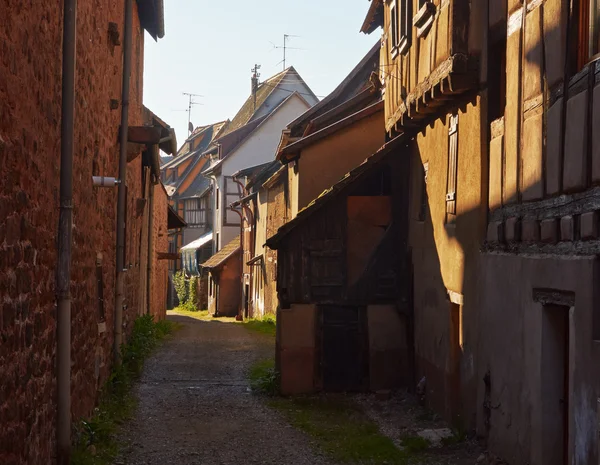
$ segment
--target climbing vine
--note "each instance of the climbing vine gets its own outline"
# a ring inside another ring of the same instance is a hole
[[[188,296],[188,291],[186,279],[184,271],[179,271],[174,274],[173,280],[175,288],[176,293],[180,303],[180,305],[184,305],[187,300]]]
[[[198,279],[195,275],[188,279],[183,271],[180,271],[175,274],[173,279],[180,306],[190,311],[198,311],[197,300],[197,285]]]

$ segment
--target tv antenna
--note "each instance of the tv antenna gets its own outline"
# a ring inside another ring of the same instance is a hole
[[[201,103],[193,101],[193,97],[203,97],[203,95],[184,92],[182,92],[183,95],[188,96],[189,101],[188,105],[188,109],[186,110],[188,113],[188,137],[193,131],[193,126],[191,122],[191,114],[193,105],[204,105]]]
[[[289,38],[294,38],[301,37],[296,35],[284,34],[283,45],[277,45],[271,42],[272,46],[273,44],[274,49],[283,49],[283,60],[277,64],[282,63],[283,63],[283,70],[287,69],[286,68],[286,54],[287,50],[304,50],[306,49],[292,47],[288,47],[287,45]]]

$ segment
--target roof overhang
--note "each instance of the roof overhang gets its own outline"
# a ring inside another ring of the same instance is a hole
[[[359,121],[383,110],[384,106],[383,99],[364,108],[359,111],[328,126],[283,148],[277,155],[278,159],[283,163],[287,163],[295,159],[297,159],[301,150],[339,131],[354,124]]]
[[[183,228],[187,226],[187,224],[181,216],[169,205],[168,208],[168,229],[178,229]]]
[[[164,9],[163,0],[137,0],[139,18],[141,26],[156,40],[164,37]]]
[[[383,0],[372,0],[366,17],[360,30],[362,32],[366,34],[370,34],[375,31],[378,27],[382,27],[384,22],[384,7]]]

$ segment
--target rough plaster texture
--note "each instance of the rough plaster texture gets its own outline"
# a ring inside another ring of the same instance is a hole
[[[370,388],[373,391],[398,388],[408,385],[410,369],[407,338],[407,330],[405,318],[400,316],[395,306],[391,305],[374,305],[368,307],[367,311],[369,342],[369,364]]]
[[[55,324],[56,320],[55,293],[56,238],[58,221],[60,132],[62,13],[55,3],[1,2],[0,8],[0,185],[0,288],[3,298],[0,313],[0,377],[3,381],[0,398],[0,464],[50,464],[55,456]],[[110,110],[110,99],[121,99],[122,47],[111,47],[107,40],[108,23],[116,22],[122,30],[124,6],[121,0],[100,5],[88,0],[80,0],[78,6],[74,188],[72,279],[72,418],[76,420],[91,413],[97,398],[97,390],[107,378],[111,363],[115,262],[115,229],[116,189],[93,189],[90,178],[93,174],[115,176],[118,163],[118,134],[120,111]],[[143,219],[130,215],[128,222],[128,253],[126,262],[132,266],[127,273],[125,286],[128,309],[124,312],[125,336],[138,312],[139,264],[139,240]],[[134,2],[133,43],[133,61],[130,103],[130,124],[141,124],[143,37]],[[139,156],[128,164],[129,212],[135,211],[135,200],[143,196],[141,182],[141,160]],[[98,253],[102,253],[105,309],[107,331],[100,335],[95,262]]]
[[[543,348],[544,307],[533,300],[533,289],[549,289],[575,293],[575,307],[570,311],[569,386],[568,398],[572,401],[569,410],[569,451],[575,465],[597,463],[596,381],[598,376],[595,360],[598,356],[592,333],[594,309],[598,304],[593,288],[598,276],[598,265],[594,258],[549,258],[506,255],[484,255],[482,262],[482,300],[480,322],[480,332],[486,336],[480,340],[478,363],[479,381],[489,369],[490,378],[489,412],[488,444],[491,452],[511,463],[529,463],[533,465],[547,465],[542,452],[551,446],[551,435],[548,431],[553,427],[542,415],[544,402],[551,401],[546,394],[549,387],[544,385],[542,374]],[[481,434],[485,431],[485,390],[483,381],[478,382],[478,424]],[[557,415],[552,421],[561,421]]]
[[[281,392],[285,395],[313,393],[315,389],[315,379],[316,361],[315,354],[316,336],[315,332],[316,328],[317,309],[316,305],[293,305],[289,309],[281,310],[277,321],[279,334],[278,349],[279,370],[281,375]]]
[[[456,204],[457,212],[456,225],[446,225],[446,192],[448,169],[448,128],[445,122],[439,120],[416,137],[416,144],[411,146],[412,166],[410,242],[414,267],[415,344],[418,380],[424,374],[427,378],[427,403],[448,418],[452,410],[459,410],[457,402],[465,406],[461,413],[465,425],[474,424],[475,411],[472,402],[454,400],[447,398],[450,370],[450,305],[446,291],[451,290],[463,295],[462,318],[462,355],[460,366],[463,399],[474,399],[475,368],[474,362],[479,336],[477,325],[478,257],[480,244],[486,233],[487,222],[483,194],[488,191],[486,157],[481,157],[480,105],[472,103],[465,105],[466,111],[459,111],[458,128],[459,147]],[[425,223],[416,220],[420,206],[420,183],[416,182],[423,175],[422,167],[427,161],[429,165],[427,189],[428,209]]]
[[[295,193],[291,195],[291,200],[299,202],[291,209],[298,211],[306,206],[324,191],[336,183],[348,172],[361,163],[385,144],[385,136],[383,116],[383,110],[371,116],[365,118],[346,128],[302,150],[299,162],[301,166],[297,188],[297,197]],[[291,187],[295,187],[292,183]]]

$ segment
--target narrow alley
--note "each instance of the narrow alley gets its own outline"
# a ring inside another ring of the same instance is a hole
[[[127,446],[122,460],[115,462],[129,465],[180,464],[192,465],[229,464],[279,464],[316,465],[330,463],[313,453],[306,438],[287,424],[250,392],[247,379],[247,372],[252,363],[272,355],[274,339],[249,331],[241,325],[216,321],[201,321],[182,316],[168,317],[184,326],[146,363],[144,373],[137,389],[139,403],[133,423],[124,429]]]

